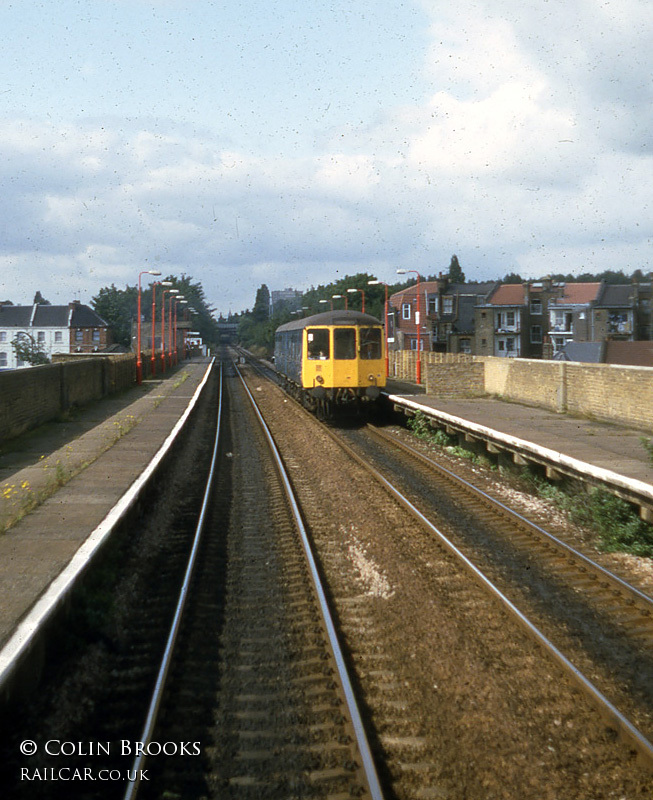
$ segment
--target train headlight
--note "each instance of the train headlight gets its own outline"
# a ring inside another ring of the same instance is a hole
[[[371,375],[368,375],[368,381],[372,383],[376,382],[375,381],[375,377],[373,374],[369,374]]]
[[[324,379],[323,376],[319,375],[315,377],[315,379],[318,384],[322,384],[324,383]]]

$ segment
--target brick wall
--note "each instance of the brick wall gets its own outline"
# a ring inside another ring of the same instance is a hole
[[[653,432],[653,368],[570,362],[518,359],[485,358],[485,389],[488,394],[497,395],[505,399],[546,408],[555,411],[581,415],[608,422],[618,423]]]
[[[485,393],[484,382],[484,373],[485,365],[480,361],[468,362],[428,364],[425,369],[425,381],[427,394],[440,398],[473,397],[481,396]]]
[[[74,405],[81,406],[109,394],[126,389],[135,384],[135,355],[128,354],[116,356],[55,356],[56,363],[43,366],[0,372],[0,441],[9,439],[55,418],[63,411]]]

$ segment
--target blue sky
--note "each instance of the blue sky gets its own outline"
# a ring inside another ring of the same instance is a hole
[[[578,0],[572,5],[561,0],[464,0],[452,5],[433,0],[292,1],[87,0],[55,2],[0,1],[3,60],[0,83],[0,298],[29,303],[37,289],[54,302],[87,301],[104,285],[134,283],[140,268],[192,274],[220,312],[252,307],[257,286],[306,288],[366,269],[389,281],[399,267],[431,273],[446,269],[455,252],[469,279],[488,279],[516,270],[526,277],[555,272],[650,269],[652,176],[650,121],[653,109],[653,10],[643,0]]]

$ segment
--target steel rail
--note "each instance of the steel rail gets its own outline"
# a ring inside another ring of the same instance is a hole
[[[641,591],[571,546],[466,480],[407,444],[368,424],[368,431],[383,441],[389,443],[421,461],[457,485],[461,485],[471,495],[478,498],[540,538],[566,555],[582,563],[585,568],[595,573],[595,579],[606,581],[634,602],[643,607],[642,611],[646,614],[653,614],[653,598]]]
[[[571,679],[588,695],[594,700],[600,713],[613,725],[624,740],[635,749],[642,761],[649,769],[653,769],[653,745],[610,701],[508,598],[499,588],[476,567],[468,557],[391,483],[352,448],[327,428],[325,429],[332,439],[360,465],[367,471],[407,510],[428,530],[433,533],[448,551],[453,554],[480,583],[487,590],[491,593],[541,647],[554,658]]]
[[[348,672],[343,654],[308,536],[291,483],[274,439],[238,367],[234,365],[265,435],[286,493],[299,534],[310,571],[331,648],[333,652],[341,684],[345,697],[351,721],[353,725],[360,755],[363,762],[363,769],[371,795],[374,800],[383,800],[383,795],[369,744]]]
[[[508,611],[517,621],[535,640],[561,667],[581,689],[594,700],[599,711],[617,730],[622,737],[626,741],[635,749],[642,761],[648,768],[653,769],[653,743],[626,718],[593,683],[580,672],[574,665],[470,560],[395,487],[328,427],[323,425],[323,430],[364,469],[373,475],[382,486],[423,525],[434,534],[455,557],[460,559],[465,567]],[[616,581],[642,597],[637,600],[650,602],[650,598],[614,576]],[[506,506],[505,509],[517,517],[522,517]],[[313,417],[300,404],[296,403],[308,416]],[[603,573],[603,568],[597,565]],[[608,575],[613,575],[606,570]]]
[[[221,363],[220,370],[219,397],[217,416],[217,425],[212,457],[200,512],[197,523],[192,546],[168,638],[151,698],[146,720],[139,742],[143,744],[143,749],[133,762],[132,772],[136,777],[129,785],[124,795],[124,800],[132,800],[137,796],[141,772],[147,756],[144,752],[151,741],[156,721],[184,610],[203,532],[215,475],[220,436],[223,392],[223,367]]]

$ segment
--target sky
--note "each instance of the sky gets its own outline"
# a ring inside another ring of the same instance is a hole
[[[52,303],[89,302],[101,287],[135,285],[142,270],[189,276],[203,284],[208,300],[221,314],[253,307],[257,287],[306,289],[364,271],[393,284],[399,267],[430,275],[446,270],[455,252],[468,280],[491,280],[516,271],[525,278],[613,269],[650,271],[653,228],[653,2],[645,0],[328,0],[0,0],[0,299],[30,304],[37,289]]]

